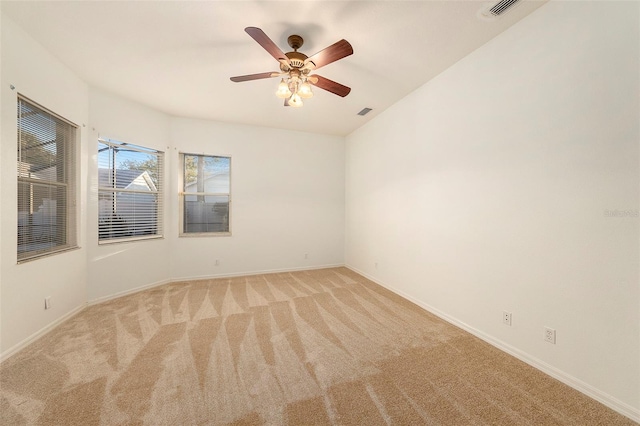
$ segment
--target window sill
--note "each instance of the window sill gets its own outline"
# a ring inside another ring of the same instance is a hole
[[[97,245],[109,245],[123,243],[137,242],[141,241],[152,240],[164,239],[164,235],[154,235],[152,236],[139,237],[121,238],[117,239],[99,240]]]
[[[18,259],[17,262],[18,265],[26,263],[47,257],[53,256],[80,249],[80,246],[73,246],[71,247],[66,247],[58,249],[54,251],[50,251],[45,253],[37,254],[27,257],[23,259]]]
[[[198,233],[180,233],[179,236],[181,238],[183,237],[190,238],[215,237],[228,237],[232,236],[231,232],[202,232]]]

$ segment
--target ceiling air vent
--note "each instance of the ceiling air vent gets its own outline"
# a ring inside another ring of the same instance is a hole
[[[363,116],[370,112],[371,111],[373,110],[370,108],[363,108],[359,113],[358,111],[358,115]]]
[[[495,16],[499,16],[504,13],[513,6],[521,0],[501,0],[489,9],[490,13]]]
[[[521,0],[501,0],[496,3],[485,3],[483,7],[479,10],[478,15],[479,18],[485,20],[493,20],[502,15],[513,8],[513,7],[521,2]]]

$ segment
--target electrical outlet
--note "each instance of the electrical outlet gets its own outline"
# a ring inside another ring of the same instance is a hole
[[[304,258],[307,259],[308,259],[308,253],[304,253]]]
[[[376,261],[374,264],[375,269],[378,269],[378,264]]]
[[[47,310],[51,308],[51,296],[44,298],[44,309]]]
[[[503,315],[502,320],[503,324],[510,326],[512,325],[512,314],[511,312],[503,311]]]
[[[219,266],[220,262],[219,259],[215,259],[215,266]]]
[[[545,327],[544,332],[544,340],[552,344],[556,344],[556,330],[548,327]]]

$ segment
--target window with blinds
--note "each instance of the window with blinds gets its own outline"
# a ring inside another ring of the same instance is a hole
[[[76,160],[77,126],[52,113],[24,98],[19,96],[17,106],[17,208],[18,212],[17,235],[17,258],[19,262],[70,249],[77,247],[76,228]]]
[[[181,235],[230,235],[230,206],[231,202],[230,185],[230,172],[231,158],[227,157],[191,154],[181,154],[180,156],[183,172],[181,197]]]
[[[127,241],[139,239],[163,237],[162,215],[163,209],[163,152],[130,144],[103,139],[98,139],[99,228],[98,233],[100,243]]]

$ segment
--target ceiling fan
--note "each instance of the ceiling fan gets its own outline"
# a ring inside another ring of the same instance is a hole
[[[300,107],[303,103],[301,99],[313,97],[311,85],[325,90],[345,98],[350,92],[351,88],[316,74],[310,74],[321,67],[353,54],[353,49],[350,43],[343,39],[309,57],[297,50],[303,45],[304,41],[300,35],[290,35],[287,41],[293,51],[285,53],[258,27],[248,27],[244,30],[272,56],[280,63],[280,72],[269,72],[231,77],[231,81],[238,82],[277,77],[281,77],[281,81],[276,92],[277,97],[284,99],[284,106]]]

